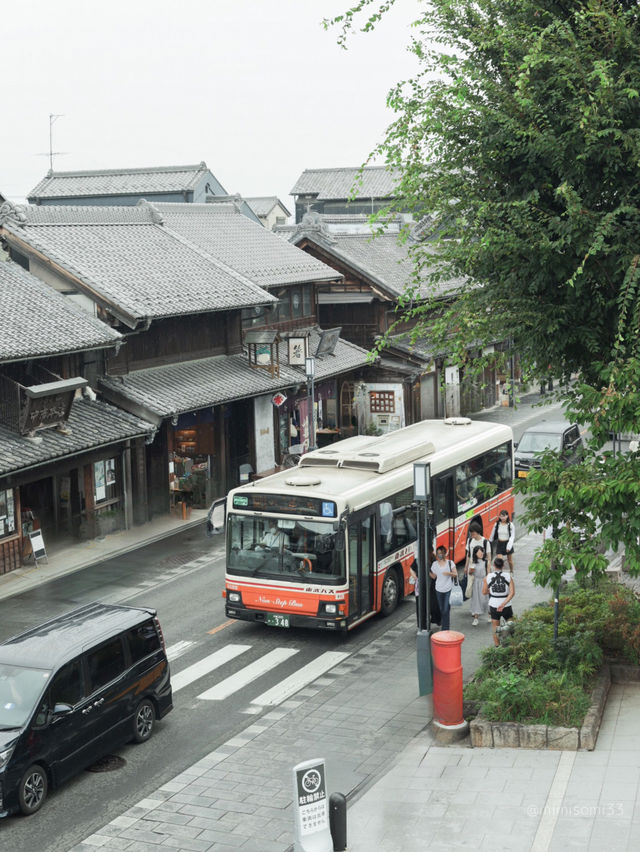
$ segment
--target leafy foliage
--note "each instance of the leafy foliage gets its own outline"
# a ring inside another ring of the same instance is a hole
[[[640,4],[632,0],[429,0],[414,26],[411,47],[419,67],[413,79],[397,83],[386,99],[396,117],[374,153],[401,174],[396,195],[421,221],[428,238],[410,244],[415,274],[398,306],[398,323],[378,345],[383,349],[390,334],[413,323],[412,338],[428,336],[432,348],[470,372],[517,352],[526,376],[579,377],[569,402],[569,415],[590,428],[592,438],[584,463],[566,470],[550,459],[518,487],[526,494],[526,526],[540,530],[555,521],[559,536],[546,543],[532,565],[538,583],[556,587],[565,569],[574,564],[584,577],[602,575],[606,564],[599,550],[624,544],[630,571],[640,573],[640,454],[599,454],[611,432],[638,432],[640,416]],[[346,48],[350,31],[375,27],[396,0],[360,0],[343,15],[326,24],[340,26],[340,43]],[[427,275],[434,293],[428,300],[417,300],[417,281]],[[457,297],[445,303],[441,298],[442,284],[458,280]],[[589,528],[581,543],[575,531]]]
[[[482,656],[482,665],[471,682],[464,686],[465,698],[481,702],[481,713],[487,718],[495,720],[574,726],[580,725],[589,706],[592,679],[605,657],[621,659],[634,664],[640,663],[640,602],[631,590],[604,580],[586,589],[572,583],[560,598],[561,620],[558,641],[553,642],[553,609],[551,605],[538,605],[527,611],[517,622],[513,635],[500,646],[486,649]]]

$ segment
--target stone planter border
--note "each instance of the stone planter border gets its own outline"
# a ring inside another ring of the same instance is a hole
[[[512,722],[498,722],[490,721],[478,716],[470,722],[471,747],[503,748],[501,747],[564,750],[594,750],[611,682],[640,682],[640,667],[611,663],[603,666],[598,675],[591,697],[591,705],[585,716],[582,726],[569,728],[558,726],[534,725]],[[470,701],[465,710],[474,711]]]

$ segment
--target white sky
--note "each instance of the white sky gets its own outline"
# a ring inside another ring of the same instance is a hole
[[[411,75],[416,61],[406,50],[418,0],[401,0],[375,32],[353,36],[347,52],[336,46],[337,29],[323,30],[321,20],[348,9],[350,0],[111,0],[105,4],[76,0],[21,0],[4,4],[0,21],[3,82],[0,115],[0,193],[19,202],[49,170],[49,113],[64,114],[54,123],[53,151],[66,152],[53,158],[55,171],[188,164],[204,161],[228,192],[248,196],[277,195],[293,213],[290,191],[303,169],[361,165],[393,118],[384,101],[392,84]]]

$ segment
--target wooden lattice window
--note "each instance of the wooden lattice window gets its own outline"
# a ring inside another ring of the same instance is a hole
[[[395,413],[395,395],[394,391],[370,391],[369,395],[370,401],[370,409],[371,413]]]

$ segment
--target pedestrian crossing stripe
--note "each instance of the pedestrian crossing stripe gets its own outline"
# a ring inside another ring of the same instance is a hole
[[[351,655],[346,652],[326,652],[275,686],[251,701],[252,704],[264,706],[274,706],[281,703]]]
[[[240,655],[249,650],[253,646],[249,645],[243,645],[229,644],[171,677],[172,693],[176,692],[198,679],[211,672]]]
[[[288,659],[298,653],[298,649],[286,648],[276,648],[234,674],[197,696],[201,700],[222,700],[242,688]]]

